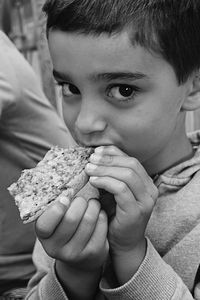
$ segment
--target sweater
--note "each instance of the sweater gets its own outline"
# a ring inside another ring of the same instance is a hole
[[[110,277],[109,267],[104,273],[100,282],[98,295],[96,295],[96,300],[102,299],[139,300],[189,300],[193,299],[200,300],[200,287],[198,283],[195,287],[193,296],[191,292],[193,288],[196,273],[200,263],[200,132],[195,132],[188,135],[194,149],[194,156],[190,159],[171,168],[156,178],[155,182],[159,191],[159,195],[146,229],[147,249],[145,257],[137,271],[131,279],[123,285],[116,288]],[[54,260],[47,256],[41,245],[37,240],[35,247],[33,258],[37,271],[29,283],[30,291],[26,299],[33,300],[39,299],[44,300],[67,300],[68,298],[63,289],[56,275],[54,265]]]

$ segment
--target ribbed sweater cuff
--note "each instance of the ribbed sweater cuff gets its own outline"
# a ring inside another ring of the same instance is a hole
[[[55,271],[55,264],[56,263],[52,264],[51,270],[48,273],[42,280],[40,284],[40,291],[39,289],[40,299],[43,300],[66,300],[68,299],[63,289],[56,276]]]
[[[129,300],[137,299],[138,300],[162,299],[163,300],[167,299],[171,299],[175,292],[176,288],[176,283],[177,279],[175,274],[171,267],[164,262],[159,255],[149,240],[147,238],[147,252],[145,257],[137,272],[134,275],[127,283],[122,286],[113,289],[107,286],[106,275],[105,273],[105,278],[101,281],[100,287],[105,296],[110,300],[112,299]]]

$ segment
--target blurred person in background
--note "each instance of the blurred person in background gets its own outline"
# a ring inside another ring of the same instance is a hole
[[[26,292],[26,284],[35,271],[32,261],[32,252],[35,239],[33,224],[28,224],[24,225],[20,219],[18,210],[15,205],[14,200],[9,194],[7,189],[9,185],[18,179],[23,169],[28,169],[34,167],[43,157],[52,145],[58,145],[65,148],[72,143],[72,139],[64,123],[58,115],[45,96],[42,90],[39,80],[29,64],[4,33],[0,30],[0,299],[22,299]]]

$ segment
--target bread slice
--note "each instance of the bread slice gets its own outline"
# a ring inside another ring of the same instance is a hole
[[[46,209],[52,202],[59,199],[59,196],[64,196],[72,200],[76,194],[81,190],[88,181],[88,177],[84,170],[84,169],[93,150],[92,148],[80,147],[76,147],[64,149],[54,145],[46,154],[42,161],[40,161],[34,169],[27,169],[23,171],[18,181],[12,184],[8,189],[10,193],[14,198],[19,210],[21,219],[22,219],[23,223],[28,223],[37,219]]]

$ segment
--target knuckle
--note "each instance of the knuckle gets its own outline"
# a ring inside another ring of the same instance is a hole
[[[135,170],[136,169],[138,168],[139,164],[138,160],[136,158],[132,157],[130,161],[130,167]]]
[[[131,169],[127,169],[125,173],[125,179],[127,179],[127,180],[131,178],[131,179],[134,178],[135,174],[133,170]]]
[[[103,159],[105,161],[103,161],[105,164],[112,165],[114,160],[114,157],[110,155],[106,155]]]
[[[126,184],[124,182],[120,182],[118,185],[118,192],[122,194],[127,192],[128,188]]]

